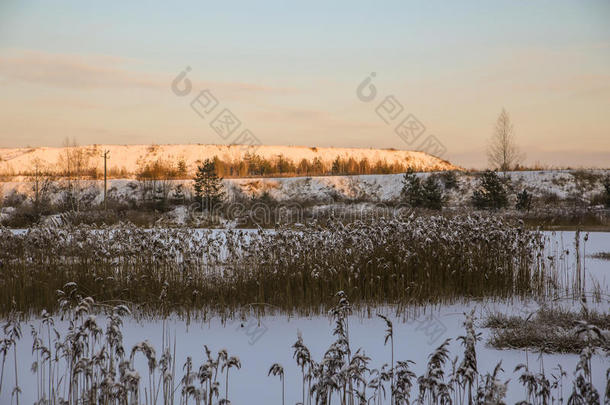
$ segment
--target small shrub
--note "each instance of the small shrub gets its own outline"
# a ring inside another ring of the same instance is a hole
[[[545,204],[550,205],[554,205],[558,204],[561,200],[560,196],[557,193],[549,191],[544,191],[541,196],[541,201]]]
[[[590,257],[601,260],[609,260],[610,262],[610,252],[600,252],[590,255]]]
[[[7,217],[2,221],[2,225],[12,228],[25,228],[32,225],[36,224],[39,220],[39,216],[31,205],[22,205],[13,209]]]
[[[496,348],[535,348],[549,352],[578,353],[588,344],[578,334],[574,333],[579,321],[585,321],[602,330],[610,329],[610,314],[593,311],[574,312],[560,308],[553,308],[543,307],[531,315],[525,318],[520,316],[508,316],[500,313],[490,315],[486,320],[483,326],[493,329],[489,343]],[[593,342],[598,346],[605,348],[608,344],[604,339]]]
[[[517,209],[523,211],[529,211],[531,207],[532,201],[532,195],[529,193],[524,189],[521,193],[517,194],[516,210]]]
[[[606,207],[610,207],[610,176],[607,176],[604,181],[605,201],[605,203]]]
[[[560,187],[564,187],[567,184],[568,180],[566,177],[558,177],[555,175],[552,176],[551,182],[552,184]]]
[[[598,174],[591,171],[583,170],[577,170],[570,173],[573,177],[578,185],[583,188],[588,189],[595,187],[596,183],[601,179],[602,175]]]
[[[15,191],[14,191],[4,196],[3,206],[9,207],[13,207],[17,208],[23,204],[26,199],[27,198],[25,194],[22,194]]]
[[[596,193],[590,196],[589,202],[591,206],[606,206],[607,202],[607,198],[608,198],[605,191],[603,192]]]

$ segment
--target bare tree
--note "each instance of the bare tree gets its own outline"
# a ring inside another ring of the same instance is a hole
[[[51,183],[46,162],[39,158],[35,158],[32,163],[31,176],[31,180],[33,183],[32,189],[34,193],[33,200],[35,213],[36,211],[37,215],[48,202],[48,194]]]
[[[169,195],[172,189],[173,184],[172,180],[176,179],[178,171],[169,160],[165,160],[160,157],[153,161],[148,161],[143,157],[138,158],[138,169],[136,175],[137,180],[140,182],[143,200],[151,200],[160,203],[163,207],[167,203]]]
[[[490,167],[499,169],[504,172],[518,165],[523,159],[523,155],[516,144],[513,125],[508,114],[504,108],[498,117],[490,143],[488,147],[488,159]]]
[[[67,206],[74,211],[79,211],[81,202],[80,200],[81,194],[88,185],[84,180],[91,170],[89,163],[91,156],[95,154],[95,150],[87,150],[79,146],[75,139],[66,138],[63,144],[63,150],[58,160],[58,165],[60,172],[64,179],[66,192],[66,202]]]

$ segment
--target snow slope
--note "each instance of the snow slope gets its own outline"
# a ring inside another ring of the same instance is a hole
[[[280,155],[297,163],[302,159],[312,160],[318,157],[324,164],[329,164],[337,157],[347,158],[352,157],[357,160],[366,158],[373,164],[379,161],[390,163],[408,163],[418,170],[450,170],[458,168],[448,162],[422,152],[402,150],[350,148],[322,148],[298,146],[276,146],[262,145],[254,149],[249,149],[243,145],[219,145],[184,144],[180,145],[97,145],[81,146],[89,154],[91,166],[99,169],[103,167],[102,152],[107,149],[110,153],[109,168],[124,169],[129,173],[136,173],[139,162],[150,162],[160,158],[174,162],[183,159],[186,163],[189,171],[194,170],[196,161],[216,156],[222,160],[233,161],[242,159],[246,153],[250,152],[267,159],[275,159]],[[0,149],[0,173],[7,172],[19,173],[31,169],[37,158],[51,167],[57,164],[65,148],[40,147],[36,148]]]
[[[331,203],[340,199],[351,199],[383,202],[394,201],[400,197],[403,175],[399,174],[382,175],[328,176],[271,178],[249,178],[223,179],[228,198],[241,194],[248,196],[260,196],[264,193],[279,201],[317,201],[321,203]],[[571,170],[556,171],[508,172],[513,191],[509,192],[512,199],[515,193],[525,189],[537,198],[551,194],[561,199],[575,196],[588,200],[603,191],[602,177],[610,175],[610,170],[589,171],[599,177],[598,181],[586,183],[579,182]],[[478,176],[472,173],[458,172],[457,177],[458,188],[445,190],[449,206],[469,205],[470,198],[478,183]],[[111,199],[136,202],[142,198],[142,189],[139,181],[131,179],[110,179],[108,183],[108,194]],[[0,182],[0,200],[16,193],[32,198],[34,184],[23,177],[22,181]],[[103,181],[84,180],[79,183],[80,195],[97,205],[103,201]],[[173,180],[171,184],[170,198],[174,197],[178,185],[182,185],[182,190],[187,200],[192,194],[192,180]],[[52,202],[59,202],[66,187],[61,181],[54,181],[50,187],[49,196]],[[418,173],[422,177],[426,177],[434,173]]]

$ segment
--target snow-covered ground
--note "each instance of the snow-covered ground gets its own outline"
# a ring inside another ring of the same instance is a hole
[[[248,328],[248,321],[240,322],[234,321],[224,325],[217,317],[205,321],[193,320],[189,323],[173,318],[167,320],[166,326],[176,338],[177,375],[182,376],[181,368],[187,356],[192,356],[195,369],[204,362],[204,343],[215,352],[225,347],[231,355],[239,356],[242,364],[242,369],[231,371],[229,396],[233,404],[281,404],[281,385],[277,378],[267,376],[269,368],[276,361],[284,365],[286,376],[286,403],[293,404],[301,399],[300,371],[294,361],[291,347],[300,331],[314,358],[319,361],[333,340],[331,322],[325,317],[291,317],[278,315],[263,317],[255,332]],[[473,302],[429,308],[425,313],[416,313],[407,320],[404,315],[396,316],[386,309],[386,313],[394,323],[396,360],[412,360],[416,362],[412,369],[419,375],[423,373],[430,353],[447,338],[453,338],[450,346],[451,358],[462,357],[463,348],[454,338],[464,334],[463,327],[464,313],[475,307],[479,320],[487,313],[499,311],[523,315],[535,311],[541,303],[516,301],[512,303],[488,302]],[[538,353],[515,350],[495,350],[485,344],[491,331],[478,328],[483,334],[482,341],[476,346],[479,372],[490,372],[500,360],[505,371],[499,376],[502,381],[510,379],[507,404],[523,399],[524,390],[513,371],[516,365],[527,362],[532,371],[539,372],[542,361],[548,376],[558,364],[569,374],[564,384],[564,397],[570,396],[572,375],[579,356],[568,354],[544,354],[541,359]],[[350,334],[352,349],[362,348],[372,360],[370,367],[377,368],[390,361],[390,348],[384,344],[384,322],[373,316],[354,314],[350,319]],[[163,323],[159,320],[137,320],[127,317],[123,331],[125,347],[128,349],[147,338],[157,348],[161,347]],[[19,378],[23,393],[21,399],[22,403],[32,403],[36,397],[36,383],[30,370],[32,340],[28,333],[29,328],[24,327],[24,337],[18,344]],[[547,232],[549,252],[571,250],[564,260],[568,269],[575,269],[574,232]],[[586,255],[610,250],[610,232],[591,232],[585,244],[585,233],[581,233],[581,247]],[[605,389],[607,358],[597,354],[593,359],[593,382],[600,394]],[[586,257],[585,265],[589,276],[610,278],[610,262]],[[14,375],[5,371],[3,392],[0,398],[0,403],[10,403],[10,391],[14,384]],[[135,362],[141,375],[147,376],[145,359],[141,358]],[[65,333],[68,324],[57,319],[58,329]],[[600,308],[607,310],[608,294]],[[104,324],[103,316],[98,316],[98,322]]]
[[[278,201],[317,201],[324,204],[331,204],[339,199],[357,199],[381,202],[395,201],[399,199],[403,184],[403,174],[381,175],[327,176],[272,178],[243,178],[223,180],[229,199],[239,194],[250,196],[260,196],[265,192]],[[602,177],[610,175],[610,170],[597,170],[588,172],[599,177],[595,182],[584,182],[577,178],[579,172],[564,170],[563,171],[507,172],[506,176],[510,179],[514,193],[508,193],[513,200],[515,194],[525,189],[536,197],[555,195],[561,199],[571,197],[589,200],[604,190],[602,182]],[[108,181],[108,194],[109,198],[125,202],[139,202],[142,198],[142,184],[135,179],[113,179]],[[478,185],[478,176],[472,173],[458,172],[457,177],[458,188],[445,190],[449,205],[457,206],[469,204],[472,193]],[[83,200],[89,201],[93,204],[100,204],[103,200],[103,181],[86,180],[79,183],[77,188]],[[22,181],[0,182],[0,198],[18,194],[32,197],[34,188],[33,182],[22,179]],[[192,195],[192,180],[174,180],[169,182],[170,186],[169,198],[175,197],[179,184],[182,193],[188,198]],[[60,181],[52,183],[49,192],[50,202],[60,202],[66,185]],[[418,173],[423,178],[435,173]]]

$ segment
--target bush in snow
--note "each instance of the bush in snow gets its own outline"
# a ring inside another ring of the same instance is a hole
[[[529,193],[524,189],[521,193],[517,194],[516,210],[517,209],[523,211],[529,211],[531,207],[532,201],[532,195]]]
[[[605,197],[605,203],[607,207],[610,207],[610,176],[607,176],[605,179],[604,183]]]

